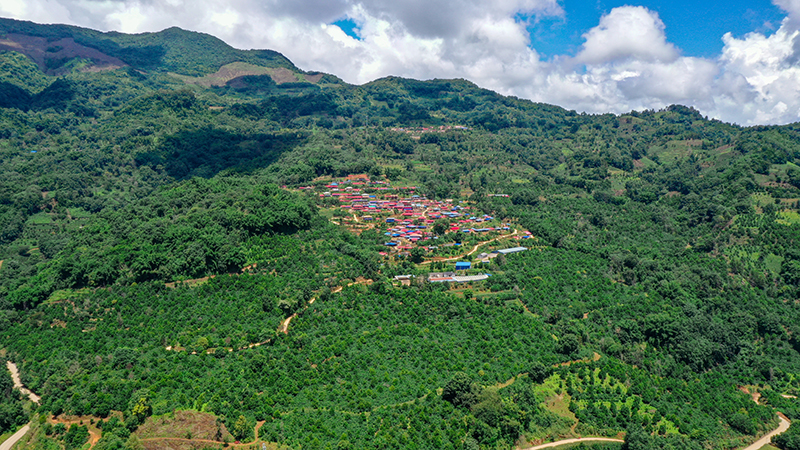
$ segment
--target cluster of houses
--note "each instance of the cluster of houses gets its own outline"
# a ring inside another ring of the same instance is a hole
[[[472,268],[472,262],[458,261],[455,265],[455,270],[446,272],[433,272],[428,274],[426,278],[428,282],[435,283],[464,283],[482,281],[488,279],[492,275],[487,273],[483,273],[468,275],[458,273]],[[491,259],[500,255],[507,255],[522,252],[529,249],[525,247],[512,247],[510,248],[495,250],[488,254],[484,253],[479,258],[479,262],[487,262]],[[398,275],[394,277],[394,280],[399,282],[404,285],[410,285],[412,279],[417,276],[408,274],[409,275]]]
[[[480,234],[494,232],[505,234],[512,230],[511,224],[504,223],[487,214],[475,214],[468,205],[448,199],[442,200],[434,200],[415,193],[416,186],[393,186],[389,180],[372,180],[367,174],[360,174],[300,188],[302,190],[313,189],[321,199],[330,199],[339,204],[336,207],[354,216],[354,220],[348,222],[362,222],[352,226],[358,229],[376,227],[381,228],[387,238],[384,244],[386,251],[379,253],[383,256],[388,256],[389,252],[397,252],[401,255],[419,245],[425,245],[429,251],[439,247],[430,242],[439,238],[432,231],[433,225],[440,220],[446,220],[448,224],[447,231],[468,234]],[[528,231],[514,238],[525,239],[533,238]],[[489,194],[493,196],[507,196],[507,194]],[[488,261],[489,255],[478,259]]]
[[[411,134],[430,133],[443,133],[451,130],[466,131],[470,130],[471,128],[465,126],[455,125],[447,125],[449,126],[427,127],[395,127],[390,129],[391,131]]]

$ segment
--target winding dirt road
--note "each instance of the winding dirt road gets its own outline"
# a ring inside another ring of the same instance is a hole
[[[22,384],[17,366],[12,361],[7,361],[7,367],[13,380],[14,388],[18,389],[22,394],[27,395],[32,402],[39,404],[41,399],[38,395],[29,390]],[[9,450],[21,439],[25,436],[30,429],[30,424],[26,424],[26,425],[1,444],[0,445],[0,450]]]
[[[575,443],[588,442],[610,442],[623,443],[624,440],[612,438],[596,438],[589,437],[585,438],[576,438],[566,439],[549,443],[542,444],[530,447],[527,447],[520,450],[535,450],[558,447],[558,446]]]
[[[30,424],[26,424],[26,425],[14,434],[7,440],[0,444],[0,450],[10,450],[12,446],[18,442],[30,429]]]
[[[37,395],[29,390],[22,384],[18,369],[15,363],[7,360],[7,367],[11,374],[15,389],[16,387],[23,394],[29,397],[32,402],[39,404],[42,399]]]
[[[764,436],[752,444],[741,450],[759,450],[764,446],[771,443],[771,439],[775,436],[784,432],[789,428],[791,422],[782,414],[778,413],[779,418],[780,422],[779,426],[774,430]]]

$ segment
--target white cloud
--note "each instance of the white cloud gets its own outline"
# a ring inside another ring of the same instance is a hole
[[[800,0],[773,0],[773,3],[788,13],[787,21],[783,24],[790,28],[796,30],[800,24]]]
[[[753,32],[738,39],[726,33],[722,53],[715,59],[686,57],[666,38],[666,26],[655,12],[640,6],[615,7],[584,35],[584,43],[575,57],[559,56],[545,61],[531,46],[526,23],[519,20],[520,15],[535,17],[564,15],[557,0],[407,0],[300,0],[292,2],[277,0],[75,0],[5,0],[0,3],[0,15],[45,23],[59,22],[106,30],[130,32],[156,31],[173,26],[212,34],[239,48],[270,48],[281,52],[303,69],[330,72],[354,84],[390,75],[418,78],[467,78],[484,87],[508,94],[591,113],[620,112],[648,108],[659,109],[675,102],[693,106],[710,116],[743,124],[784,123],[800,120],[800,0],[773,0],[788,14],[778,30],[770,34]],[[360,39],[354,39],[330,22],[347,16],[358,24]]]
[[[66,22],[71,23],[69,8],[62,5],[60,1],[54,0],[39,0],[35,1],[21,0],[4,0],[0,5],[0,15],[10,17],[28,20],[33,20],[42,23],[62,23]]]
[[[750,101],[747,107],[748,116],[742,116],[741,120],[747,123],[785,123],[800,120],[800,70],[797,45],[800,34],[792,25],[792,18],[787,18],[779,30],[770,36],[754,33],[749,34],[741,39],[736,39],[729,33],[722,38],[725,44],[719,61],[726,73],[737,78],[739,90],[733,92],[728,88],[725,96],[733,99],[745,93],[745,99]],[[726,108],[720,110],[719,115],[736,115],[736,103],[729,100],[725,102]]]
[[[679,54],[673,44],[667,43],[664,31],[665,26],[656,14],[640,6],[623,6],[612,10],[608,15],[602,17],[599,25],[583,35],[586,40],[581,51],[576,58],[579,62],[594,64],[626,59],[634,59],[642,61],[662,61],[667,62],[675,60]]]

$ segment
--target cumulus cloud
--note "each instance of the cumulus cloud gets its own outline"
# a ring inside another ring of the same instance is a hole
[[[612,9],[594,27],[583,34],[584,42],[575,56],[563,55],[544,60],[532,46],[527,23],[519,17],[564,16],[557,0],[407,0],[299,0],[291,2],[280,0],[57,0],[4,0],[0,5],[0,15],[46,23],[66,23],[99,29],[132,32],[156,31],[173,26],[212,34],[239,48],[269,48],[282,52],[301,68],[330,72],[352,83],[364,83],[383,76],[394,75],[424,79],[460,77],[499,92],[588,112],[627,112],[633,109],[657,109],[675,103],[693,106],[709,116],[743,124],[782,123],[800,121],[800,0],[773,0],[788,15],[773,34],[754,32],[738,38],[728,33],[721,37],[724,47],[717,58],[686,57],[667,38],[666,27],[656,12],[640,6],[625,6]],[[348,35],[332,22],[346,17],[358,24],[358,39]]]
[[[678,52],[674,45],[667,42],[664,32],[664,25],[657,15],[643,7],[626,6],[613,9],[610,13],[602,17],[599,25],[583,35],[585,42],[581,51],[577,57],[579,61],[592,64],[607,62],[623,59],[634,59],[642,61],[659,61],[670,62],[677,58]]]
[[[754,33],[749,34],[740,40],[727,33],[723,38],[725,45],[719,61],[724,70],[737,78],[740,86],[738,92],[719,94],[733,99],[745,92],[750,103],[746,105],[750,115],[746,121],[750,123],[786,123],[800,120],[800,66],[798,62],[798,42],[800,34],[792,24],[793,19],[789,16],[778,31],[770,36]],[[736,101],[726,100],[727,109],[720,109],[720,114],[736,114]]]
[[[800,0],[773,0],[773,3],[788,13],[787,19],[784,23],[785,26],[792,29],[796,29],[800,28]]]

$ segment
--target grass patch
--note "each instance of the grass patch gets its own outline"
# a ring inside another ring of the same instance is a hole
[[[643,168],[657,167],[658,165],[656,162],[651,159],[647,157],[642,157],[639,161],[643,166]]]
[[[778,219],[776,219],[777,222],[784,225],[791,225],[800,224],[800,214],[795,211],[781,211],[777,213]]]
[[[776,274],[780,273],[782,263],[785,258],[772,254],[768,254],[764,259],[764,263],[765,267],[773,273]]]
[[[562,378],[557,374],[553,374],[540,385],[534,386],[534,393],[537,399],[541,402],[541,406],[553,413],[561,417],[569,419],[574,423],[578,421],[575,415],[569,409],[569,405],[571,401],[571,396],[565,392]]]
[[[750,196],[752,203],[759,207],[763,207],[770,204],[774,204],[775,202],[773,197],[766,193],[755,193]]]
[[[31,216],[27,221],[27,224],[36,225],[47,225],[53,223],[52,217],[47,213],[41,212]]]
[[[52,304],[67,301],[79,299],[92,293],[89,288],[84,288],[82,289],[75,290],[71,289],[66,289],[54,291],[50,296],[44,303],[47,304]]]

